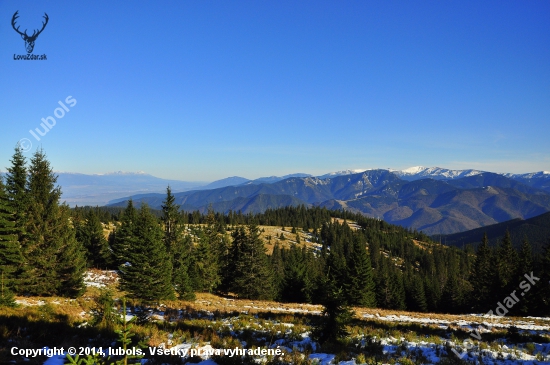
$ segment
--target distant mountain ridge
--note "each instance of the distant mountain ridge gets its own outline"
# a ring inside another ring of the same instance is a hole
[[[398,170],[392,171],[402,178],[409,181],[422,179],[425,178],[430,178],[438,180],[448,180],[477,175],[482,173],[485,171],[476,170],[472,169],[462,170],[453,170],[444,168],[436,167],[431,167],[415,166],[402,170]]]
[[[184,191],[200,187],[206,183],[200,182],[190,182],[175,180],[162,179],[143,172],[134,173],[124,172],[120,172],[90,175],[84,174],[60,172],[55,174],[59,175],[57,182],[62,188],[62,200],[71,206],[80,205],[104,205],[115,199],[130,195],[157,192],[165,192],[168,185],[170,185],[173,191]]]
[[[218,211],[262,212],[266,209],[292,205],[321,206],[333,209],[344,209],[383,219],[391,223],[423,231],[428,234],[447,234],[465,231],[517,218],[526,219],[549,211],[550,173],[546,171],[523,174],[504,173],[500,174],[471,169],[467,170],[453,170],[436,167],[427,168],[419,166],[403,170],[379,169],[344,170],[317,176],[301,173],[282,176],[264,177],[252,180],[241,177],[226,178],[211,183],[178,181],[158,178],[144,172],[120,172],[92,175],[60,172],[58,182],[62,188],[63,198],[69,205],[125,205],[128,198],[132,197],[138,204],[142,201],[160,209],[168,184],[177,196],[182,209],[206,211],[210,203]]]
[[[215,210],[224,212],[241,210],[243,213],[264,211],[265,209],[298,204],[322,206],[332,209],[343,209],[381,218],[390,223],[421,230],[428,234],[443,234],[463,231],[516,218],[528,218],[550,211],[550,193],[499,174],[483,172],[478,173],[464,172],[465,177],[457,177],[446,180],[429,178],[409,181],[388,170],[367,170],[361,173],[335,176],[331,178],[307,177],[293,177],[270,183],[250,183],[207,190],[195,190],[175,194],[176,202],[185,210],[199,210],[204,211],[211,205]],[[155,208],[159,208],[165,196],[156,194],[132,198],[137,204],[144,202]],[[124,206],[126,202],[122,201],[113,205]]]
[[[447,245],[461,247],[470,244],[476,246],[480,243],[484,234],[488,235],[489,244],[494,246],[498,244],[504,236],[506,231],[509,231],[513,243],[518,249],[521,244],[522,240],[527,239],[533,248],[535,252],[541,252],[543,248],[550,238],[550,211],[537,216],[527,219],[518,218],[495,224],[463,232],[442,236],[436,236],[432,237],[435,241],[439,240]]]

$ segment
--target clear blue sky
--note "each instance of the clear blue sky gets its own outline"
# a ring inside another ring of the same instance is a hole
[[[43,147],[56,171],[95,173],[142,170],[160,177],[185,180],[211,180],[236,175],[251,178],[300,172],[315,174],[350,168],[404,168],[416,165],[481,169],[500,172],[528,172],[550,169],[550,1],[223,1],[25,1],[0,1],[0,106],[2,125],[0,129],[0,170],[5,170],[17,141],[27,137],[33,144],[29,157],[38,145]],[[11,17],[19,9],[21,30],[40,28],[44,11],[49,15],[49,23],[36,40],[34,54],[47,54],[47,61],[14,61],[14,54],[26,54],[23,39],[11,28]],[[30,133],[69,96],[78,101],[38,143]]]

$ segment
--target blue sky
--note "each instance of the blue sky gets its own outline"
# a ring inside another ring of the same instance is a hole
[[[0,133],[0,170],[5,170],[17,142],[26,137],[32,144],[28,157],[39,146],[44,148],[55,170],[86,173],[142,170],[163,178],[206,181],[236,175],[252,178],[301,172],[319,174],[337,170],[363,168],[404,168],[416,165],[480,169],[499,172],[530,172],[550,169],[550,1],[138,1],[114,2],[38,1],[5,1],[0,2],[0,107],[2,122]],[[26,54],[23,39],[11,28],[11,18],[18,9],[20,30],[39,28],[45,11],[50,21],[36,42],[33,54],[47,54],[47,61],[14,60],[14,55]],[[40,127],[41,119],[50,116],[69,95],[77,101],[39,142],[28,131]]]

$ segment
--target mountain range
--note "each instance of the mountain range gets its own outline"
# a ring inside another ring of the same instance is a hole
[[[383,219],[387,222],[423,231],[428,234],[447,234],[469,230],[517,218],[526,219],[550,211],[550,173],[546,172],[527,174],[499,174],[474,170],[455,170],[418,167],[399,171],[375,169],[358,172],[349,170],[331,174],[327,178],[315,177],[304,174],[244,181],[236,177],[210,184],[210,188],[175,193],[176,203],[181,205],[181,209],[205,211],[210,207],[219,212],[240,211],[244,213],[265,211],[266,209],[292,205],[320,206],[332,209],[344,209]],[[160,208],[165,194],[135,194],[131,197],[137,205],[143,202],[154,208]],[[125,206],[128,198],[111,201],[112,206]]]

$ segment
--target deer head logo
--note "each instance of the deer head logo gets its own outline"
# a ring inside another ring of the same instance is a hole
[[[18,17],[18,11],[16,11],[12,18],[11,24],[13,28],[17,33],[21,35],[22,38],[25,42],[25,46],[28,54],[33,52],[35,42],[39,34],[43,31],[47,24],[49,19],[48,15],[45,13],[44,17],[45,21],[42,26],[42,29],[38,30],[34,30],[33,34],[30,37],[27,33],[27,30],[24,32],[19,31],[19,25],[16,29],[16,21]]]

